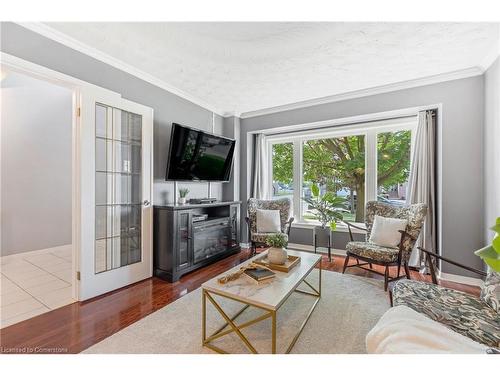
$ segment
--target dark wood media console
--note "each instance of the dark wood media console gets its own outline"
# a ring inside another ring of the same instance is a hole
[[[154,206],[154,275],[170,282],[178,281],[182,275],[240,251],[240,201],[232,201],[230,202],[214,202],[216,203]]]

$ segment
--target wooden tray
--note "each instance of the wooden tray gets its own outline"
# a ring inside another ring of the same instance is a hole
[[[265,256],[254,261],[253,262],[257,264],[262,265],[271,269],[283,272],[288,272],[299,263],[300,263],[300,258],[301,257],[297,256],[288,255],[287,260],[284,265],[273,264],[268,262],[267,256]]]

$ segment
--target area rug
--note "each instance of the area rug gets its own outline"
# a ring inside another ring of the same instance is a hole
[[[307,353],[365,353],[365,336],[389,307],[388,294],[384,292],[381,281],[324,270],[322,281],[322,297],[292,350],[294,354]],[[84,353],[152,353],[197,354],[214,353],[201,345],[201,289],[197,289],[172,303],[87,349]],[[279,354],[284,352],[298,330],[313,302],[314,297],[297,293],[293,293],[278,312],[277,331],[277,349]],[[242,330],[259,353],[271,353],[271,320],[267,319]],[[214,341],[217,346],[231,353],[248,354],[248,350],[234,332]],[[225,322],[212,305],[207,302],[207,332],[213,332]],[[243,305],[220,298],[216,300],[230,316],[238,311]],[[250,307],[236,320],[240,323],[255,318],[263,311]],[[318,272],[314,272],[308,279],[316,286]]]

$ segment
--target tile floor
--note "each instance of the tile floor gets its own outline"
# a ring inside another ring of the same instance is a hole
[[[71,276],[72,264],[71,244],[47,249],[0,257],[0,329],[10,325],[71,303],[75,302],[72,297],[72,281]]]

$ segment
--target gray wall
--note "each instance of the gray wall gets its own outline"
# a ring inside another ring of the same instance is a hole
[[[249,170],[245,160],[253,145],[248,145],[250,132],[290,125],[319,121],[442,103],[442,139],[438,140],[442,153],[442,169],[437,172],[442,174],[442,184],[443,198],[441,203],[442,217],[442,248],[440,252],[445,256],[475,267],[481,267],[481,260],[472,253],[484,244],[483,160],[484,84],[483,76],[474,77],[365,97],[291,110],[260,116],[241,119],[242,156],[241,173],[242,182],[241,197],[245,200],[249,195]],[[451,265],[444,265],[442,271],[473,276]]]
[[[479,268],[482,262],[471,253],[484,244],[484,205],[483,162],[484,82],[482,76],[470,78],[333,103],[315,106],[245,119],[241,119],[240,150],[240,198],[246,200],[249,195],[251,167],[247,152],[253,149],[249,132],[281,126],[339,118],[439,103],[443,104],[443,134],[441,148],[443,155],[441,172],[443,180],[442,225],[443,245],[441,254]],[[212,115],[210,111],[124,72],[11,23],[1,23],[1,49],[5,52],[120,93],[126,98],[154,108],[155,151],[154,158],[154,204],[173,200],[173,185],[164,181],[165,166],[171,123],[176,122],[207,130],[211,129]],[[212,189],[217,195],[234,194],[234,189],[215,185]],[[216,116],[216,128],[225,132],[229,125],[221,116]],[[206,186],[195,184],[191,196],[205,196]],[[445,266],[444,272],[461,273],[456,267]],[[238,122],[234,119],[232,127]]]
[[[1,237],[1,255],[7,255],[57,246],[71,244],[72,199],[71,194],[72,173],[71,158],[72,130],[72,94],[70,90],[23,75],[10,72],[2,81],[1,96]]]
[[[16,24],[1,22],[1,51],[7,53],[119,93],[125,98],[153,108],[154,112],[154,189],[153,204],[160,204],[173,201],[173,183],[164,181],[171,125],[174,122],[209,131],[212,129],[212,112],[125,72],[108,65],[95,59],[28,30]],[[208,193],[208,183],[190,183],[188,187],[191,191],[188,197],[205,197]],[[222,194],[222,183],[212,184],[212,195],[221,200]],[[224,129],[222,116],[215,115],[215,133],[221,133]]]
[[[296,227],[291,230],[289,242],[294,244],[307,245],[312,245],[314,242],[314,233],[312,229],[299,227]],[[350,241],[349,234],[348,232],[341,232],[337,231],[332,234],[331,239],[331,244],[332,248],[337,249],[345,249],[346,244]],[[363,241],[365,237],[363,234],[353,233],[354,240],[359,241]]]
[[[240,125],[240,118],[232,116],[224,118],[223,123],[224,128],[223,132],[225,136],[232,138],[236,140],[236,145],[234,153],[233,162],[233,167],[232,171],[231,180],[229,183],[223,184],[223,199],[228,200],[239,200],[240,194],[240,148],[239,146],[241,141],[240,136],[241,132]]]
[[[493,239],[494,232],[488,229],[494,224],[496,218],[500,216],[500,115],[500,57],[495,62],[485,73],[485,130],[484,134],[485,138],[484,153],[485,187],[485,191],[484,195],[485,199],[485,242],[488,243]]]

